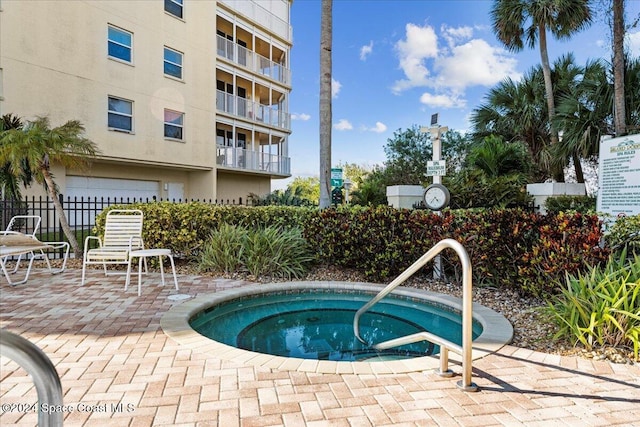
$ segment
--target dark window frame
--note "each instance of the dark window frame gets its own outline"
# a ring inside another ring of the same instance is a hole
[[[164,137],[173,140],[184,141],[184,123],[185,113],[183,112],[165,108],[164,111]],[[180,123],[178,124],[171,121],[167,121],[167,112],[171,113],[178,114],[180,119]]]
[[[133,101],[114,96],[108,96],[108,120],[107,124],[109,129],[122,132],[133,133],[134,125],[134,118]],[[111,100],[123,102],[130,106],[130,112],[123,111],[111,108]],[[128,126],[122,126],[119,124],[129,122]]]
[[[184,13],[184,7],[183,0],[164,0],[164,11],[180,19],[184,19],[183,15]]]

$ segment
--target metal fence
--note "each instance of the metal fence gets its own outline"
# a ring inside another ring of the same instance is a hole
[[[178,199],[142,198],[112,198],[96,197],[92,198],[64,197],[60,194],[59,199],[71,228],[75,233],[78,243],[82,246],[86,237],[90,235],[95,223],[95,217],[107,207],[114,205],[140,203],[167,202],[177,203],[198,202],[220,205],[242,205],[246,203],[242,198],[221,200]],[[37,215],[43,220],[35,236],[42,241],[67,241],[60,224],[59,216],[55,209],[53,201],[49,197],[33,196],[30,198],[26,197],[20,200],[1,200],[0,205],[0,230],[5,230],[12,218],[17,215]],[[55,254],[56,258],[61,254]]]

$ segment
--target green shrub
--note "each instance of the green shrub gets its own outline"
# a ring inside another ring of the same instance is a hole
[[[540,295],[559,292],[555,281],[567,272],[575,273],[586,270],[586,265],[597,265],[606,261],[609,251],[598,246],[602,234],[598,216],[573,213],[553,215],[539,215],[520,209],[446,210],[440,216],[424,210],[407,210],[382,206],[373,208],[355,207],[322,210],[312,216],[304,230],[305,236],[316,251],[319,261],[357,269],[363,272],[369,280],[385,281],[399,274],[443,238],[452,238],[460,242],[469,254],[472,262],[474,283],[513,288],[524,294]],[[443,257],[449,274],[460,274],[460,265],[455,255],[446,250]],[[430,271],[432,266],[426,265],[423,271]]]
[[[221,271],[225,273],[231,273],[239,270],[242,265],[243,254],[248,232],[246,228],[226,224],[222,224],[218,229],[212,232],[200,255],[198,265],[199,269],[203,271]]]
[[[263,227],[272,226],[280,228],[301,228],[307,218],[315,209],[309,208],[278,206],[255,207],[218,205],[196,202],[182,203],[160,202],[153,202],[111,206],[100,213],[96,218],[96,226],[94,230],[94,234],[100,235],[104,228],[104,222],[109,209],[140,209],[144,213],[143,236],[146,247],[171,249],[177,256],[188,258],[197,258],[211,232],[218,229],[219,225],[226,224],[242,225],[249,227]]]
[[[300,230],[292,228],[285,230],[274,227],[267,227],[249,231],[244,250],[244,265],[249,272],[255,276],[269,275],[275,277],[296,278],[303,277],[314,258],[310,249]]]
[[[385,280],[405,269],[410,265],[439,240],[442,218],[428,211],[397,209],[387,206],[367,207],[353,206],[319,211],[311,217],[304,230],[305,236],[315,250],[320,262],[358,269],[370,280]]]
[[[634,356],[637,361],[640,348],[640,257],[636,255],[631,262],[627,263],[626,253],[623,252],[619,258],[611,258],[604,268],[593,267],[587,274],[566,275],[566,287],[562,287],[562,292],[549,303],[548,312],[560,328],[555,337],[572,338],[581,343],[589,350],[596,346],[629,346],[633,348]]]
[[[295,228],[283,229],[273,226],[253,228],[223,224],[219,229],[211,233],[211,237],[204,246],[198,265],[201,270],[227,273],[244,270],[257,277],[265,275],[287,279],[302,277],[307,270],[314,258],[312,252],[301,231]]]
[[[590,196],[575,196],[565,195],[563,196],[556,196],[547,198],[545,202],[545,208],[548,213],[556,213],[570,211],[575,211],[583,213],[594,212],[596,209],[596,197]]]
[[[614,251],[619,252],[626,249],[629,254],[635,254],[640,255],[640,215],[636,215],[617,218],[616,222],[611,228],[606,237],[606,240],[608,244]]]
[[[535,233],[530,246],[522,253],[518,268],[522,289],[527,293],[538,295],[558,293],[557,281],[567,274],[576,274],[586,270],[590,266],[598,266],[606,262],[610,252],[608,249],[601,248],[599,244],[602,236],[602,223],[596,215],[584,215],[580,213],[561,212],[556,215],[547,215],[537,216],[537,233]]]

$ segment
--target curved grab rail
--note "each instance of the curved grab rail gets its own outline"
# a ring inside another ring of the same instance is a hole
[[[449,349],[455,352],[460,353],[462,357],[463,375],[462,381],[458,383],[459,387],[466,391],[477,391],[477,386],[471,382],[472,364],[472,271],[470,259],[464,247],[454,239],[445,239],[440,241],[397,277],[366,304],[356,312],[353,323],[354,333],[357,339],[367,345],[365,340],[360,336],[359,321],[362,314],[368,310],[414,274],[428,262],[445,249],[450,248],[456,252],[462,264],[463,301],[462,306],[462,347],[441,338],[437,342],[443,347],[441,351],[441,375],[446,371],[446,360]],[[386,348],[417,341],[414,336],[410,335],[385,342],[373,347]],[[424,333],[421,339],[427,339],[430,334]]]
[[[32,376],[38,397],[38,426],[61,426],[63,422],[63,412],[58,410],[42,410],[45,403],[47,409],[53,406],[62,406],[63,396],[61,383],[54,365],[42,350],[26,339],[4,329],[0,329],[0,353],[15,361]]]

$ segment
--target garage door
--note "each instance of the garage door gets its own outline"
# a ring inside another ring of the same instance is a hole
[[[151,200],[154,196],[159,198],[159,183],[155,181],[121,179],[103,178],[93,178],[73,176],[68,176],[66,180],[66,194],[64,194],[64,199],[69,198],[78,200],[83,199],[82,205],[77,205],[76,208],[80,208],[80,212],[76,210],[75,215],[69,215],[69,223],[73,226],[77,225],[95,224],[95,212],[100,212],[104,206],[100,201],[102,198],[105,202],[107,198],[118,202],[122,199],[131,201],[136,200],[140,201]]]
[[[65,197],[101,198],[116,198],[143,199],[157,197],[159,196],[159,183],[155,181],[120,179],[83,177],[71,176],[67,178],[67,190]]]

